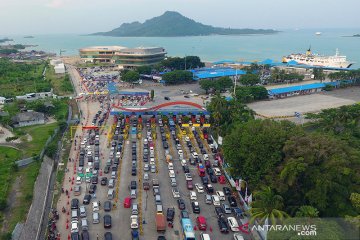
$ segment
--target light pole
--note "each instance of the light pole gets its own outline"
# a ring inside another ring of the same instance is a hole
[[[236,92],[237,78],[238,77],[237,74],[237,67],[236,69],[236,73],[234,81],[234,88],[233,95],[234,93],[234,98],[236,98]]]

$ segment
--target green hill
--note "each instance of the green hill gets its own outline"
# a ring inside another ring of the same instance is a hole
[[[138,37],[163,37],[186,36],[222,35],[229,35],[252,34],[270,34],[277,33],[277,31],[268,29],[236,29],[216,27],[199,23],[180,14],[179,12],[167,11],[163,15],[147,20],[143,23],[138,22],[128,23],[124,23],[119,27],[107,32],[102,32],[91,34],[92,35],[115,36]]]

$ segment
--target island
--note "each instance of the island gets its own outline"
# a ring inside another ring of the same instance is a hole
[[[34,38],[34,36],[24,36],[24,38]]]
[[[0,38],[0,43],[8,42],[9,41],[13,41],[13,39],[6,38],[2,38],[1,40]]]
[[[360,34],[356,34],[354,35],[352,36],[354,37],[360,37]]]
[[[184,16],[177,12],[171,11],[166,11],[163,15],[146,20],[144,23],[136,22],[128,23],[124,23],[119,27],[107,32],[101,32],[90,34],[91,35],[96,35],[120,37],[166,37],[189,36],[225,35],[233,35],[256,34],[273,34],[279,32],[271,29],[237,29],[217,27],[202,24]]]

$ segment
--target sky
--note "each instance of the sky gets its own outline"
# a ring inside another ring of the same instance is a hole
[[[77,33],[82,34],[103,31],[108,31],[119,26],[125,22],[142,21],[162,14],[168,10],[181,12],[181,14],[204,24],[220,27],[245,28],[292,29],[315,28],[360,28],[360,15],[358,11],[360,7],[360,0],[251,0],[131,0],[0,0],[0,35],[29,34]]]

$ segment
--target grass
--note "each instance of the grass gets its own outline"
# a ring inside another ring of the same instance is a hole
[[[21,151],[18,150],[13,148],[0,146],[0,199],[6,199],[8,192],[9,183],[15,177],[11,174],[12,170],[12,167],[15,161],[20,159],[22,155]]]
[[[20,144],[19,143],[19,148],[23,149],[23,153],[24,157],[30,157],[35,155],[39,155],[47,140],[49,136],[53,134],[55,128],[57,128],[58,124],[56,123],[50,123],[52,124],[40,125],[30,126],[18,128],[21,131],[28,133],[32,137],[32,141],[24,142]]]
[[[55,74],[55,71],[53,66],[49,65],[47,68],[45,76],[48,81],[50,81],[50,82],[55,94],[62,96],[67,95],[69,95],[73,93],[73,88],[68,76],[65,74]]]

